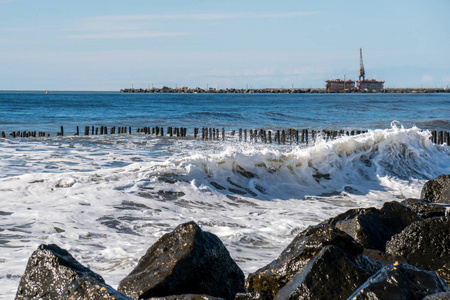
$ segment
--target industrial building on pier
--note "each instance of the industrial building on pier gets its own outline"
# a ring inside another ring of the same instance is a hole
[[[363,62],[362,49],[360,47],[360,65],[359,80],[357,81],[355,87],[355,81],[349,80],[340,80],[342,79],[328,80],[326,82],[326,90],[329,92],[347,92],[358,91],[362,92],[369,91],[376,91],[378,92],[384,89],[384,85],[385,81],[380,81],[373,79],[365,79],[365,70]]]

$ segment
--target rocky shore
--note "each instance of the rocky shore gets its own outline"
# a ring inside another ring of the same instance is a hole
[[[128,88],[120,90],[121,93],[185,93],[189,94],[204,93],[231,94],[243,94],[264,93],[269,94],[282,93],[286,94],[305,93],[450,93],[450,89],[442,88],[387,88],[380,90],[364,90],[366,91],[349,90],[334,92],[328,91],[324,88],[277,88],[247,89],[229,88],[221,89],[211,88],[205,89],[197,87],[195,88],[182,87],[178,88],[172,88],[164,86],[165,87],[148,89],[136,88]]]
[[[442,175],[424,184],[420,199],[407,199],[401,202],[386,202],[381,209],[371,208],[353,209],[302,231],[274,261],[251,274],[246,278],[219,238],[213,234],[203,231],[194,221],[179,225],[172,232],[162,236],[139,261],[135,269],[122,280],[116,290],[107,284],[100,275],[80,264],[65,250],[55,245],[41,245],[31,256],[18,288],[15,299],[228,299],[244,300],[269,299],[450,299],[450,175]]]

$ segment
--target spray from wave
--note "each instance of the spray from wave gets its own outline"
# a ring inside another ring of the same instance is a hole
[[[370,130],[366,133],[358,136],[346,136],[330,142],[320,138],[314,145],[308,146],[289,147],[286,151],[282,148],[253,145],[249,147],[238,143],[228,145],[221,152],[196,154],[180,159],[172,158],[162,164],[152,167],[147,176],[155,179],[194,182],[196,186],[208,185],[226,194],[239,194],[263,200],[278,199],[302,199],[310,195],[334,195],[343,193],[363,195],[375,190],[385,190],[400,182],[412,184],[433,178],[441,174],[450,172],[450,154],[447,146],[436,146],[429,140],[430,132],[415,127],[407,129],[397,122],[393,122],[391,128],[383,130]]]

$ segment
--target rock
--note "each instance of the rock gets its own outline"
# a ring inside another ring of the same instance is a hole
[[[436,271],[437,275],[439,276],[446,281],[449,286],[450,286],[450,261],[449,261]]]
[[[427,218],[435,217],[446,216],[446,211],[450,208],[450,204],[448,205],[438,204],[427,202],[423,200],[417,199],[410,199],[403,200],[401,204],[409,208],[422,218],[426,219]]]
[[[77,261],[65,250],[53,244],[51,245],[40,245],[36,251],[34,251],[28,262],[25,272],[20,281],[17,293],[15,299],[89,299],[87,290],[106,297],[101,299],[130,299],[105,284],[101,276],[83,266]]]
[[[446,292],[442,293],[439,293],[426,296],[423,300],[450,300],[450,292]]]
[[[223,298],[219,298],[210,296],[209,295],[189,294],[186,294],[182,295],[178,295],[163,297],[159,297],[149,298],[152,300],[223,300]]]
[[[262,291],[258,291],[260,292],[244,293],[240,293],[236,294],[235,299],[236,300],[272,300],[272,298],[267,295],[268,294]]]
[[[246,284],[247,292],[251,293],[253,292],[264,291],[271,297],[275,296],[282,287],[284,286],[297,274],[327,245],[333,245],[339,247],[352,254],[356,255],[362,253],[363,247],[355,241],[348,235],[335,227],[328,224],[324,224],[316,226],[310,226],[296,237],[280,255],[278,258],[268,265],[249,275]]]
[[[346,299],[349,295],[382,267],[381,263],[374,261],[362,255],[356,255],[348,253],[340,248],[335,246],[326,246],[298,273],[275,295],[274,299],[278,300],[291,299]]]
[[[407,226],[416,221],[421,220],[419,216],[410,209],[394,201],[386,202],[381,209],[370,208],[354,209],[348,211],[324,222],[335,226],[339,229],[347,233],[366,248],[384,251],[386,242],[394,235],[401,232]]]
[[[245,291],[244,287],[245,279],[244,273],[231,258],[228,251],[218,237],[202,230],[194,221],[177,226],[173,232],[164,235],[151,247],[147,251],[133,271],[119,283],[118,290],[134,299],[147,299],[153,297],[164,297],[173,295],[192,294],[203,294],[233,300],[236,293]]]
[[[386,253],[393,255],[397,255],[406,258],[408,263],[418,267],[435,271],[443,267],[450,259],[450,217],[437,217],[435,218],[427,219],[420,222],[413,223],[400,233],[392,237],[386,246]]]
[[[445,203],[450,203],[450,175],[441,175],[436,178],[432,180],[426,182],[423,187],[421,193],[421,199],[428,202]]]
[[[101,299],[120,300],[118,299],[126,300],[124,299],[130,300],[132,299],[120,293],[109,286],[100,284],[94,280],[90,277],[84,276],[68,285],[62,294],[58,299],[63,300],[80,300]]]
[[[402,299],[421,300],[424,296],[441,292],[445,292],[450,290],[447,284],[432,271],[422,270],[410,265],[397,263],[385,266],[374,275],[355,291],[348,299],[354,300],[363,299],[384,299]]]
[[[407,263],[407,261],[405,258],[395,255],[390,255],[382,251],[371,249],[364,249],[363,254],[364,255],[385,265],[391,264],[397,262],[403,263]]]

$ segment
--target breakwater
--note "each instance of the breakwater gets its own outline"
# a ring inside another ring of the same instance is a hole
[[[366,133],[368,130],[360,130],[306,129],[297,129],[293,128],[273,130],[261,129],[246,129],[240,128],[236,130],[226,131],[225,128],[212,128],[208,127],[198,128],[194,128],[188,132],[188,128],[167,126],[167,128],[161,126],[145,127],[139,127],[133,130],[130,126],[113,126],[108,128],[107,126],[84,126],[84,136],[126,134],[137,134],[152,135],[156,137],[183,138],[201,139],[203,141],[220,141],[231,140],[243,142],[270,144],[308,144],[310,140],[315,142],[318,138],[329,140],[344,136],[353,136]],[[29,138],[50,137],[50,133],[24,130],[25,131],[14,131],[8,134],[3,131],[0,132],[0,138]],[[450,132],[441,130],[431,130],[430,140],[434,143],[439,145],[444,144],[450,144]],[[69,133],[68,136],[80,136],[80,128],[78,125],[73,134]],[[64,126],[60,126],[60,131],[56,133],[56,136],[65,136]]]
[[[155,87],[146,89],[138,88],[126,88],[119,91],[123,93],[193,93],[191,94],[200,93],[225,94],[269,94],[300,94],[309,93],[313,94],[324,93],[401,93],[450,93],[450,89],[444,88],[387,88],[380,90],[367,90],[361,91],[355,90],[329,91],[324,88],[263,88],[255,89],[223,88],[225,89],[210,88],[204,89],[199,87],[193,88],[183,87],[172,88],[164,86],[160,88]]]

